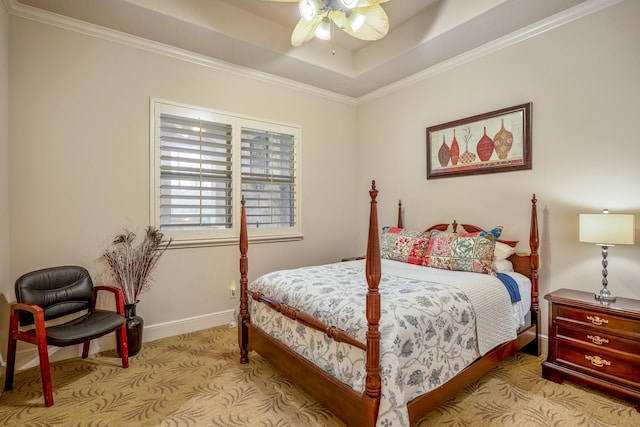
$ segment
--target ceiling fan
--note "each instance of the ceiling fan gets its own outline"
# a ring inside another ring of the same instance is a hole
[[[382,38],[387,34],[389,27],[388,17],[380,4],[389,0],[265,0],[279,2],[298,2],[301,18],[294,29],[291,38],[292,46],[300,46],[314,38],[329,40],[331,36],[331,26],[332,22],[339,28],[352,36],[362,40],[377,40]]]

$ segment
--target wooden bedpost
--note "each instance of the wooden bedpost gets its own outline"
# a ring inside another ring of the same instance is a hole
[[[401,200],[399,200],[398,204],[398,208],[397,227],[400,228],[405,228],[403,227],[402,208],[402,204]]]
[[[239,244],[240,255],[240,310],[238,322],[238,338],[240,349],[240,363],[248,363],[248,331],[247,322],[249,321],[248,302],[247,290],[248,282],[247,276],[248,270],[248,260],[247,256],[248,248],[248,241],[244,195],[241,200],[241,224]]]
[[[541,355],[541,343],[539,337],[541,325],[541,319],[539,301],[539,271],[539,256],[538,252],[539,246],[539,236],[537,212],[537,200],[534,192],[531,202],[532,203],[530,235],[529,244],[531,252],[530,255],[530,262],[532,289],[531,296],[532,300],[531,304],[532,317],[535,318],[531,320],[536,323],[537,332],[536,336],[538,337],[532,344],[538,347],[531,350],[537,355]]]
[[[381,276],[381,268],[379,235],[377,211],[377,203],[376,199],[378,192],[375,186],[375,181],[372,181],[370,193],[370,215],[368,241],[366,259],[366,277],[368,285],[368,292],[366,298],[366,315],[368,323],[368,329],[366,335],[366,345],[367,349],[366,354],[366,384],[365,389],[366,395],[379,401],[381,393],[380,362],[380,333],[378,328],[381,313],[380,302],[380,296],[378,289]]]

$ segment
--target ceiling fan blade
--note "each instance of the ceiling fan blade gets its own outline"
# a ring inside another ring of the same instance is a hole
[[[390,0],[360,0],[357,7],[375,6],[376,5],[386,2]],[[282,0],[274,0],[277,1],[284,1]],[[287,0],[283,0],[285,1]]]
[[[331,20],[335,23],[337,27],[346,31],[346,28],[350,28],[350,24],[347,17],[346,16],[344,12],[337,10],[339,11],[335,11],[329,12],[329,16]]]
[[[353,9],[353,13],[357,13],[366,17],[366,19],[360,28],[356,32],[349,24],[346,15],[344,19],[348,25],[343,26],[336,23],[339,27],[352,36],[362,40],[378,40],[382,38],[388,33],[389,27],[389,22],[386,13],[382,7],[378,5],[371,5],[373,6],[358,7]],[[375,0],[367,0],[370,1],[377,1]]]
[[[293,31],[291,37],[291,44],[294,46],[300,46],[304,44],[314,38],[314,32],[322,20],[322,16],[316,15],[311,21],[307,21],[303,18],[300,19]]]

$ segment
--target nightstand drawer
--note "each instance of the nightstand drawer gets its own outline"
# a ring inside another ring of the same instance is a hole
[[[594,349],[601,348],[607,350],[615,350],[628,353],[634,355],[640,355],[640,342],[608,334],[603,328],[593,328],[585,329],[578,327],[574,324],[567,324],[567,322],[558,321],[556,327],[556,338],[563,340],[576,340],[592,346]]]
[[[569,321],[580,322],[587,329],[595,331],[600,330],[606,330],[616,334],[627,336],[631,339],[640,339],[640,330],[638,321],[624,317],[620,317],[610,313],[602,313],[592,310],[586,310],[579,308],[561,305],[557,305],[555,316],[555,320],[560,326],[562,321]]]
[[[586,349],[566,343],[558,347],[558,351],[556,363],[560,365],[566,365],[574,369],[579,369],[591,375],[609,379],[614,378],[616,382],[623,383],[636,387],[640,386],[640,357],[633,356],[626,356],[602,350],[594,349]]]

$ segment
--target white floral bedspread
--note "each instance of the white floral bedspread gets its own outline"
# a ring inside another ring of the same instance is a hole
[[[406,402],[445,383],[478,357],[497,345],[516,338],[516,328],[508,292],[497,278],[489,275],[440,270],[382,259],[382,276],[379,287],[381,298],[381,361],[382,393],[377,426],[409,426]],[[270,273],[255,280],[248,288],[310,314],[327,325],[336,325],[364,344],[367,325],[365,312],[367,287],[364,271],[364,261],[353,261]],[[335,342],[322,333],[300,325],[250,298],[250,310],[252,323],[359,392],[363,392],[366,373],[364,351],[342,343]]]

